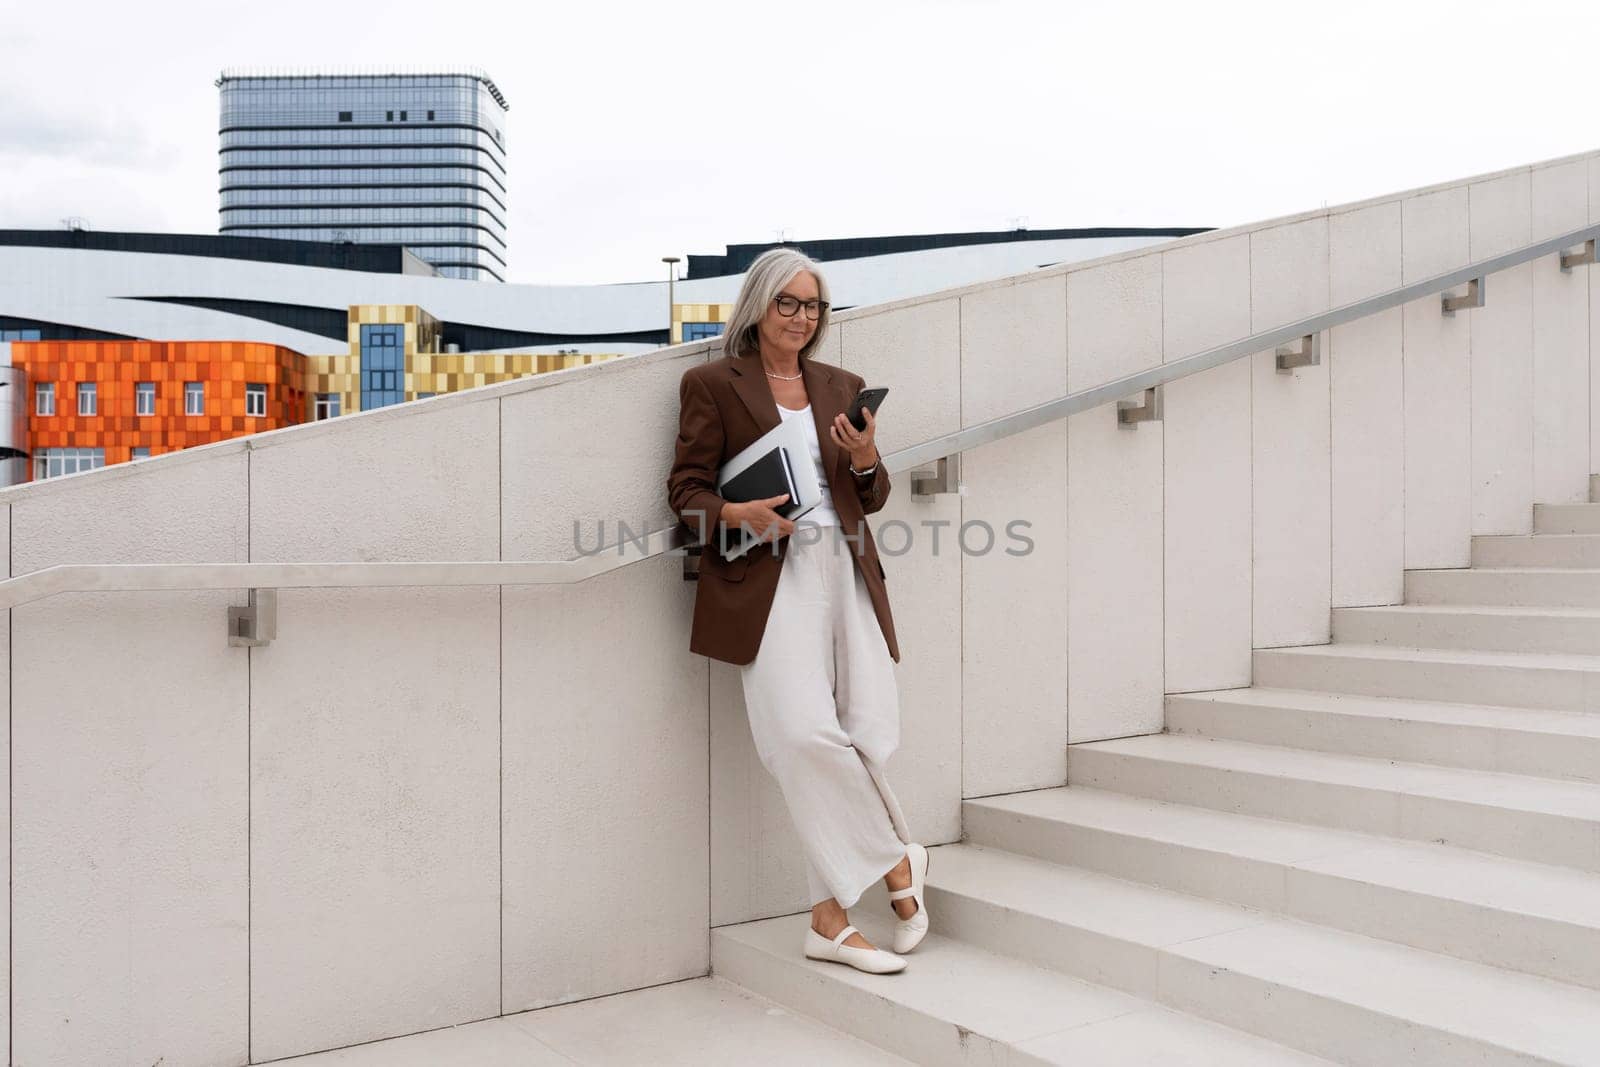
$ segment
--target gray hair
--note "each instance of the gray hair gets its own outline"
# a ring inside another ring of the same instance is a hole
[[[819,301],[829,302],[829,287],[818,263],[796,249],[778,248],[765,252],[756,258],[747,272],[724,331],[726,355],[738,357],[758,352],[758,326],[774,299],[786,285],[802,271],[810,272],[816,278]],[[815,331],[798,354],[805,359],[821,344],[828,330],[831,308],[825,306],[820,311]]]

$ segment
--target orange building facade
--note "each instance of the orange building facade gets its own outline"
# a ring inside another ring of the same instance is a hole
[[[41,341],[12,344],[12,365],[26,376],[28,439],[22,446],[35,460],[27,466],[32,479],[63,472],[48,465],[66,452],[73,470],[111,464],[300,423],[307,416],[305,357],[289,348],[259,342]]]
[[[309,355],[265,342],[199,341],[18,340],[10,342],[11,368],[22,376],[26,428],[11,432],[26,457],[27,480],[59,476],[283,427],[614,358],[616,353],[442,352],[440,322],[416,305],[351,305],[347,352]]]

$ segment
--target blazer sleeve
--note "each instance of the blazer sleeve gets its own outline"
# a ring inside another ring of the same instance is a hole
[[[869,477],[851,477],[863,506],[863,514],[872,514],[882,509],[890,494],[891,482],[880,452],[880,458],[875,470]]]
[[[873,514],[883,508],[890,494],[891,484],[888,472],[882,461],[882,453],[880,448],[880,459],[872,474],[864,477],[858,476],[850,476],[857,494],[863,505],[863,514]],[[857,395],[864,386],[864,380],[856,375],[850,383],[851,396]]]
[[[721,513],[727,502],[714,491],[724,444],[724,432],[720,413],[706,383],[691,372],[685,372],[680,383],[680,423],[673,464],[667,482],[670,506],[698,543],[708,543],[713,530],[721,527]]]

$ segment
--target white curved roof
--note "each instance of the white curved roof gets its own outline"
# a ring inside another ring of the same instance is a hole
[[[207,298],[288,304],[343,311],[352,304],[416,304],[443,321],[508,330],[584,336],[665,329],[667,322],[667,281],[575,286],[482,283],[432,277],[364,272],[221,258],[119,251],[0,246],[0,314],[144,338],[168,340],[252,340],[279,344],[307,354],[342,350],[343,344],[324,336],[234,313],[136,298]],[[1168,240],[1158,236],[1007,242],[926,250],[835,261],[824,265],[837,307],[870,305],[1028,271],[1042,265],[1093,258]],[[743,275],[677,281],[673,298],[679,303],[729,303],[735,298]],[[573,342],[541,345],[622,352],[654,346]]]

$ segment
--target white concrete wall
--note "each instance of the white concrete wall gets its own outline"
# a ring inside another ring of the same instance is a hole
[[[1472,534],[1531,533],[1532,517],[1528,506],[1533,490],[1533,427],[1532,288],[1536,268],[1549,265],[1528,263],[1495,275],[1490,290],[1493,313],[1472,316],[1469,383],[1471,387]],[[1519,172],[1469,186],[1471,259],[1477,260],[1507,252],[1531,242],[1531,173]]]
[[[1469,563],[1473,492],[1473,465],[1462,458],[1471,456],[1471,334],[1474,312],[1441,316],[1439,298],[1430,295],[1404,306],[1402,363],[1404,371],[1406,566],[1410,568],[1462,567]],[[1402,284],[1407,284],[1470,263],[1469,186],[1455,186],[1402,200]],[[1489,279],[1491,293],[1500,279]]]
[[[1252,367],[1247,360],[1240,360],[1171,384],[1165,391],[1163,495],[1164,573],[1186,579],[1164,583],[1165,678],[1167,692],[1200,691],[1249,684],[1252,642],[1251,425]],[[1163,253],[1163,362],[1168,362],[1250,333],[1250,235],[1240,234],[1218,240],[1173,247]]]
[[[1600,472],[1600,419],[1594,418],[1594,413],[1600,410],[1600,356],[1600,329],[1596,329],[1596,310],[1600,308],[1600,272],[1590,270],[1577,272],[1586,275],[1589,298],[1589,327],[1588,336],[1590,416],[1589,421],[1589,468],[1592,473]],[[1590,224],[1600,222],[1600,154],[1586,158],[1588,203],[1587,212]]]
[[[670,556],[569,587],[285,591],[274,643],[251,651],[226,645],[224,608],[243,594],[68,595],[15,609],[9,623],[11,900],[9,1028],[17,1063],[236,1062],[282,1057],[705,974],[709,927],[804,909],[805,883],[788,812],[750,744],[737,669],[686,652],[694,590]],[[901,640],[902,745],[887,769],[916,835],[930,844],[959,839],[962,798],[1063,784],[1067,743],[1160,730],[1164,693],[1249,685],[1252,648],[1327,641],[1330,606],[1398,602],[1404,567],[1464,566],[1472,533],[1524,530],[1533,501],[1582,499],[1594,463],[1592,269],[1561,274],[1553,256],[1489,279],[1487,308],[1442,317],[1436,295],[1331,331],[1321,365],[1280,374],[1265,351],[1172,386],[1163,422],[1120,428],[1111,405],[975,449],[963,460],[967,495],[913,503],[906,473],[875,521]],[[3,491],[11,574],[70,561],[553,559],[574,555],[573,519],[663,528],[679,377],[716,348],[689,345]],[[1600,156],[1519,169],[844,314],[820,356],[891,388],[879,442],[886,453],[1594,220]],[[959,536],[982,522],[1000,535],[986,554]],[[1007,555],[1011,521],[1026,521],[1031,552]]]
[[[1065,778],[1061,740],[1068,730],[1068,605],[1065,596],[1036,597],[1037,589],[1065,589],[1067,557],[1067,426],[1059,421],[971,451],[962,460],[968,495],[960,499],[960,522],[986,522],[1011,545],[1004,532],[1011,521],[1022,521],[1033,551],[1017,557],[1000,550],[967,558],[946,549],[941,559],[958,569],[962,590],[960,644],[940,650],[961,663],[962,746],[959,752],[963,796],[979,796],[1058,784]],[[946,431],[980,423],[1068,391],[1066,285],[1059,276],[1044,279],[968,293],[952,304],[959,309],[958,385],[959,423],[952,421]],[[907,509],[909,480],[902,475],[897,504]],[[865,324],[849,323],[852,339],[871,335]],[[901,438],[907,445],[933,435],[912,431]],[[1012,609],[1025,601],[1035,609],[1025,614]],[[912,307],[897,313],[901,319],[921,312]],[[915,505],[905,512],[909,518],[927,506]],[[1018,661],[1034,664],[1031,670],[1016,670]]]
[[[282,591],[277,641],[250,652],[251,890],[251,1051],[254,1059],[270,1059],[498,1014],[500,1002],[501,828],[498,811],[502,781],[499,594],[494,587]],[[337,433],[263,436],[248,453],[250,560],[492,560],[499,553],[499,427],[495,404],[421,409],[406,419],[352,420]]]
[[[663,557],[568,587],[507,587],[501,615],[503,1012],[519,1011],[705,973],[709,967],[708,724],[708,661],[685,652],[686,630],[677,629],[694,602],[678,557]],[[672,524],[664,490],[677,424],[676,399],[680,373],[705,350],[695,345],[693,356],[616,362],[616,373],[576,375],[560,387],[508,393],[500,403],[501,559],[562,559],[575,557],[572,522],[577,517],[607,520],[606,544],[618,541],[611,524],[620,519],[636,532]],[[572,433],[574,416],[604,432]],[[595,545],[586,520],[583,545]]]
[[[21,1064],[238,1063],[247,1050],[250,934],[250,675],[245,651],[226,645],[226,592],[72,593],[11,610],[11,1036],[13,1062]],[[247,460],[241,450],[178,455],[169,463],[138,470],[139,478],[83,475],[79,484],[8,490],[12,574],[71,562],[242,562],[248,558]]]
[[[1331,584],[1331,486],[1329,366],[1327,362],[1279,373],[1274,349],[1252,355],[1253,645],[1258,648],[1323,643],[1329,639]],[[1251,322],[1253,333],[1323,312],[1329,307],[1330,228],[1325,216],[1260,229],[1251,234]]]
[[[1403,338],[1404,309],[1395,308],[1329,330],[1323,356],[1328,361],[1330,411],[1331,605],[1335,607],[1400,603],[1403,598],[1405,535],[1405,426]],[[1330,305],[1344,306],[1402,285],[1402,204],[1389,201],[1329,217]]]
[[[1560,272],[1557,256],[1536,264],[1533,273],[1532,360],[1534,420],[1533,460],[1534,498],[1541,503],[1572,503],[1588,501],[1589,354],[1589,309],[1587,268]],[[1582,160],[1534,170],[1531,176],[1531,239],[1538,241],[1588,224],[1587,166]]]
[[[1066,569],[1068,696],[1068,741],[1081,741],[1154,732],[1161,728],[1164,664],[1164,644],[1161,611],[1164,596],[1162,520],[1163,437],[1159,423],[1122,427],[1112,408],[1081,413],[1068,419]],[[1076,392],[1160,362],[1162,323],[1162,263],[1159,254],[1123,260],[1068,275],[1068,389]]]
[[[9,1038],[12,1033],[11,1018],[11,964],[14,959],[11,935],[11,907],[7,907],[0,923],[8,948],[3,980],[4,997],[0,999],[0,1032]],[[13,681],[11,659],[12,612],[7,610],[3,624],[5,656],[0,656],[0,677],[4,678],[3,698],[8,722],[14,727],[14,720],[11,713]],[[5,803],[0,805],[0,826],[4,826],[8,842],[14,837],[11,817],[13,788],[13,777],[11,771],[11,730],[8,730],[4,744],[5,766],[0,771],[0,778],[5,784]],[[4,539],[7,577],[11,575],[10,562],[11,506],[5,506]],[[12,862],[8,862],[5,874],[5,882],[8,902],[14,902],[14,849]]]

